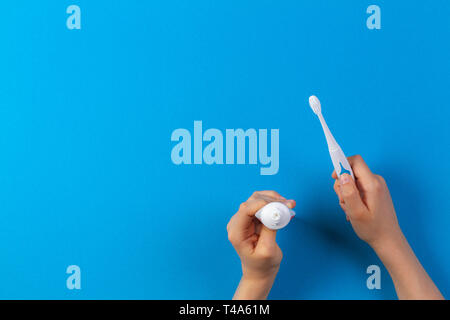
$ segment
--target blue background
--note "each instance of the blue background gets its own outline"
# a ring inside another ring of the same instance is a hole
[[[320,125],[306,102],[311,93],[320,97],[327,122],[347,155],[362,154],[374,172],[383,175],[388,182],[401,225],[416,254],[445,296],[450,296],[450,204],[449,91],[450,59],[450,2],[446,0],[422,1],[130,1],[40,1],[3,1],[0,12],[1,53],[0,60],[0,299],[63,299],[202,299],[231,298],[240,277],[240,262],[226,236],[226,222],[254,190],[273,189],[298,202],[296,219],[277,236],[285,257],[270,299],[395,299],[395,291],[386,270],[382,267],[382,290],[367,290],[367,266],[381,263],[369,247],[356,237],[340,208],[332,187],[331,164]],[[172,131],[180,127],[193,131],[193,120],[203,120],[203,128],[280,129],[280,170],[276,176],[261,176],[257,165],[174,165],[170,159]],[[67,290],[65,269],[72,264],[81,266],[82,290]],[[68,30],[66,8],[73,3],[82,7],[82,30]],[[381,6],[382,30],[368,30],[366,8],[373,3]]]

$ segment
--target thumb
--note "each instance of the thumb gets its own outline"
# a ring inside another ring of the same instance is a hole
[[[357,218],[365,214],[368,210],[361,198],[359,190],[358,190],[354,180],[347,174],[341,175],[339,179],[340,183],[341,203],[344,210],[350,218]]]
[[[259,247],[264,247],[269,248],[276,245],[276,235],[277,231],[276,230],[272,230],[263,225],[262,226],[257,245]]]

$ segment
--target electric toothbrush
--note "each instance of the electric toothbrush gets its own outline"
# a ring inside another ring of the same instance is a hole
[[[285,227],[295,215],[295,212],[284,204],[280,202],[271,202],[256,212],[255,216],[268,228],[272,230],[277,230]]]
[[[345,155],[340,147],[337,143],[327,125],[321,111],[321,104],[318,98],[314,95],[309,98],[309,102],[310,106],[313,111],[318,117],[322,126],[326,139],[331,159],[336,173],[339,177],[345,173],[350,174],[354,180],[353,172],[349,163]]]

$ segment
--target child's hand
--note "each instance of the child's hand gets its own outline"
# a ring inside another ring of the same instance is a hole
[[[358,236],[372,247],[391,275],[399,299],[443,299],[442,295],[418,260],[399,227],[395,211],[387,185],[382,177],[372,173],[359,155],[348,158],[356,179],[356,182],[347,174],[342,175],[339,180],[334,171],[332,175],[335,180],[334,188],[339,198],[341,205]]]
[[[349,174],[343,174],[339,180],[335,172],[331,175],[335,180],[334,189],[338,196],[340,201],[340,205],[347,215],[347,218],[351,223],[356,234],[374,248],[379,247],[395,239],[399,239],[402,235],[388,188],[383,178],[372,173],[360,155],[347,158],[352,168],[356,180],[355,182]]]
[[[230,220],[227,226],[228,236],[229,240],[233,245],[241,260],[243,276],[234,297],[236,299],[262,299],[266,298],[269,292],[279,268],[282,258],[282,252],[276,242],[276,231],[266,228],[255,216],[256,212],[267,204],[276,201],[285,203],[291,209],[295,207],[295,201],[291,200],[287,200],[274,191],[261,191],[255,193],[245,202],[241,204],[239,210]]]

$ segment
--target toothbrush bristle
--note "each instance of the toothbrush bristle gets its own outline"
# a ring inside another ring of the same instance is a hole
[[[309,103],[311,108],[316,115],[319,115],[321,112],[321,105],[319,99],[315,96],[314,95],[309,98]]]

